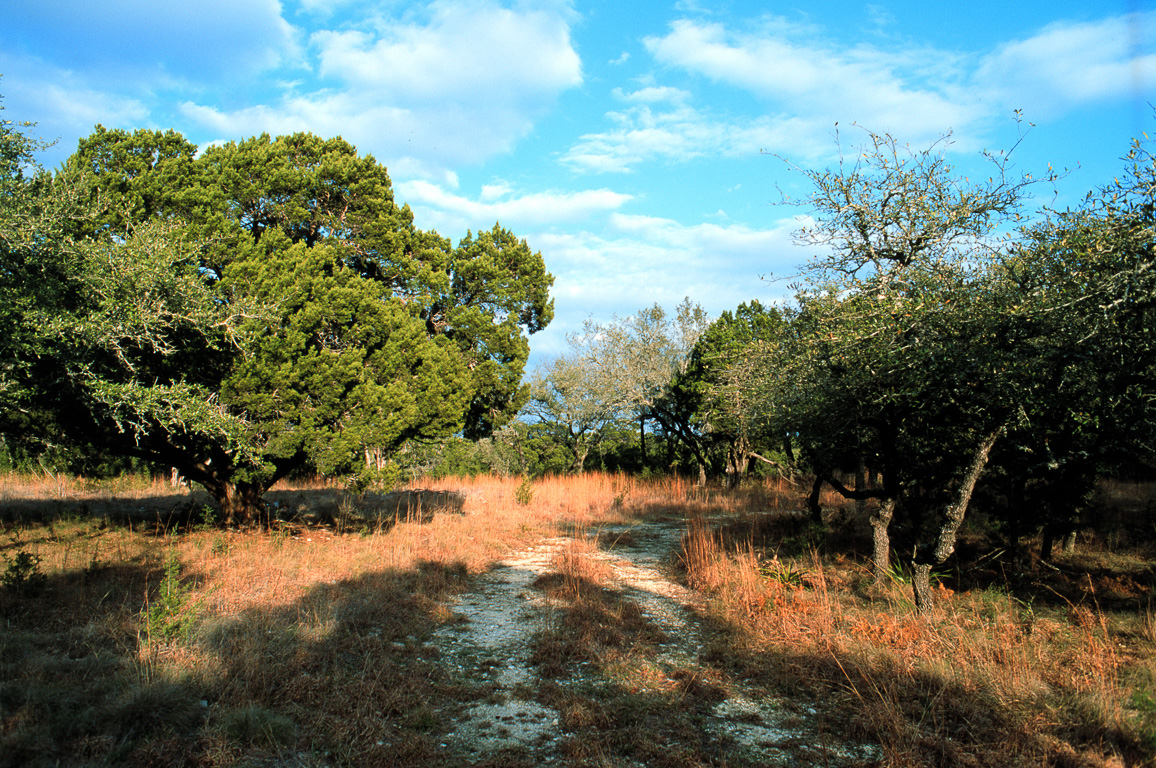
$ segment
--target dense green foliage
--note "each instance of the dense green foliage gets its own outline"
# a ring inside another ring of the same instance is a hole
[[[52,444],[97,444],[105,454],[130,456],[173,468],[212,491],[231,520],[256,514],[263,491],[279,478],[299,470],[382,479],[392,476],[389,459],[406,441],[440,439],[456,433],[481,438],[509,421],[529,396],[521,377],[529,351],[526,335],[544,328],[551,318],[550,278],[539,255],[501,226],[464,237],[456,248],[438,234],[416,229],[409,208],[396,205],[386,169],[342,140],[301,134],[273,139],[267,135],[198,151],[173,131],[112,131],[97,127],[55,177],[34,168],[31,143],[7,126],[3,138],[3,318],[13,331],[1,341],[7,365],[0,388],[5,438]]]

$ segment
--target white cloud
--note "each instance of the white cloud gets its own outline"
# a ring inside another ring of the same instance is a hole
[[[1023,109],[1029,120],[1049,117],[1080,105],[1115,99],[1148,100],[1156,86],[1156,56],[1149,31],[1156,28],[1156,13],[1137,14],[1085,23],[1054,23],[1027,38],[1009,42],[988,53],[962,53],[898,43],[885,48],[868,45],[840,45],[821,36],[821,30],[768,16],[741,30],[718,23],[687,19],[673,22],[667,34],[643,40],[658,64],[750,94],[749,102],[729,100],[727,113],[720,112],[711,92],[698,93],[694,107],[689,90],[653,84],[631,92],[614,89],[611,94],[628,107],[605,114],[610,125],[606,130],[583,135],[560,159],[575,170],[598,172],[630,172],[646,161],[736,156],[763,150],[806,160],[820,159],[831,152],[833,127],[855,123],[877,132],[888,132],[914,144],[926,144],[951,131],[954,151],[974,151],[985,145],[988,130],[1011,117],[1012,109]]]
[[[612,213],[605,231],[552,232],[529,235],[533,248],[540,249],[555,280],[552,294],[555,298],[557,319],[547,330],[531,339],[535,355],[551,356],[564,350],[566,333],[577,330],[584,316],[607,321],[612,315],[625,316],[656,302],[670,309],[688,295],[715,315],[753,298],[768,302],[787,298],[790,292],[786,282],[761,278],[793,275],[808,253],[793,246],[791,235],[801,222],[785,218],[766,230],[738,224],[723,226],[707,223],[687,226],[671,219]]]
[[[1007,43],[985,58],[978,70],[976,80],[979,86],[990,92],[1007,108],[1023,108],[1031,118],[1056,115],[1076,105],[1131,98],[1148,100],[1156,86],[1156,54],[1153,50],[1151,33],[1156,32],[1156,13],[1136,14],[1085,23],[1060,22],[1049,25],[1032,37]]]
[[[337,10],[359,2],[359,0],[299,0],[298,4],[301,10],[310,14],[326,17],[331,15]]]
[[[657,159],[681,161],[699,157],[756,155],[762,151],[781,152],[788,148],[797,156],[812,157],[829,149],[831,126],[812,119],[783,115],[767,116],[731,121],[706,114],[688,105],[678,105],[666,110],[652,108],[646,104],[623,111],[608,113],[607,118],[616,125],[608,131],[584,135],[560,160],[576,170],[594,172],[630,172],[643,162]]]
[[[482,186],[480,197],[482,201],[487,202],[493,201],[509,195],[513,191],[507,183],[500,183]]]
[[[747,298],[770,294],[785,295],[785,287],[760,282],[761,275],[794,273],[806,254],[792,245],[792,234],[798,223],[793,219],[784,220],[770,229],[755,229],[739,224],[724,226],[710,224],[685,225],[669,219],[613,213],[606,231],[600,234],[585,231],[576,233],[543,233],[534,236],[535,247],[541,249],[556,280],[556,295],[578,302],[601,315],[626,314],[655,301],[673,304],[688,294],[715,311],[731,308]]]
[[[671,219],[649,216],[615,213],[610,216],[610,225],[618,231],[648,243],[654,243],[697,256],[712,251],[727,255],[732,259],[747,259],[758,258],[784,244],[784,232],[789,233],[798,227],[799,223],[793,219],[785,221],[777,228],[766,230],[752,229],[740,224],[728,226],[706,223],[693,226],[685,226]]]
[[[951,128],[961,130],[970,126],[985,113],[979,102],[961,86],[958,57],[942,51],[910,50],[882,51],[870,46],[842,47],[826,41],[813,39],[808,32],[774,19],[757,32],[736,32],[720,24],[681,20],[674,22],[667,36],[646,38],[645,45],[658,62],[745,90],[773,105],[776,110],[826,124],[858,122],[880,132],[900,128],[912,138],[931,137]]]
[[[647,86],[634,91],[628,92],[620,88],[613,89],[612,94],[618,100],[629,103],[652,104],[666,102],[677,104],[685,102],[691,95],[689,91],[671,87],[665,87]]]
[[[20,57],[0,52],[0,92],[4,98],[4,119],[37,122],[31,133],[50,142],[62,137],[70,137],[46,153],[45,164],[55,165],[76,150],[73,138],[90,134],[95,124],[100,123],[113,127],[138,125],[148,117],[148,109],[140,100],[93,87],[86,79],[66,70],[61,70],[34,58]]]
[[[448,98],[456,102],[536,102],[544,95],[551,99],[558,91],[582,83],[580,59],[570,44],[568,25],[561,17],[540,11],[518,12],[492,5],[449,3],[435,3],[432,18],[425,24],[386,24],[375,34],[359,31],[324,31],[313,34],[311,43],[317,48],[322,75],[361,89],[369,89],[378,97],[416,102],[440,102]]]
[[[286,96],[277,102],[231,111],[188,103],[184,113],[231,137],[266,131],[309,129],[327,135],[339,134],[392,166],[401,163],[411,168],[475,163],[508,150],[532,128],[534,119],[550,107],[559,93],[582,82],[581,63],[570,41],[566,10],[510,10],[489,2],[434,2],[426,19],[380,19],[368,30],[319,31],[309,39],[327,88]]]

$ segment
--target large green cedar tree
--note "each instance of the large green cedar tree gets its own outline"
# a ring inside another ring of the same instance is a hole
[[[477,438],[508,422],[528,398],[521,380],[529,349],[526,335],[544,328],[552,317],[551,279],[538,252],[500,226],[464,237],[455,249],[445,237],[416,229],[410,209],[396,204],[385,168],[344,141],[301,134],[272,138],[266,135],[201,151],[174,132],[108,130],[98,127],[51,180],[39,175],[47,199],[69,198],[71,207],[36,237],[30,264],[66,263],[66,280],[29,298],[30,278],[8,291],[25,304],[19,319],[37,328],[37,348],[15,358],[47,361],[21,377],[27,391],[20,408],[46,439],[97,440],[108,450],[174,467],[212,492],[230,521],[244,522],[259,514],[262,494],[276,479],[309,467],[329,475],[369,474],[406,440],[443,437],[458,432]],[[29,187],[7,169],[5,183]]]

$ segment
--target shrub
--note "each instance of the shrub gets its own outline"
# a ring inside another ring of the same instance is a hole
[[[19,596],[33,596],[42,590],[46,582],[46,575],[40,571],[39,567],[41,562],[41,557],[22,548],[12,557],[3,555],[8,567],[0,577],[0,583],[7,590]]]
[[[187,639],[196,620],[196,605],[190,605],[190,586],[181,584],[180,577],[180,563],[175,551],[171,549],[166,558],[165,575],[161,582],[155,602],[147,610],[145,618],[145,632],[149,640],[162,640]]]
[[[520,484],[515,490],[514,497],[516,502],[522,506],[527,506],[533,501],[533,489],[529,478],[524,478]]]
[[[245,744],[253,744],[268,747],[278,747],[290,744],[295,734],[295,724],[288,718],[259,705],[252,705],[226,713],[222,719],[224,732],[234,741]]]

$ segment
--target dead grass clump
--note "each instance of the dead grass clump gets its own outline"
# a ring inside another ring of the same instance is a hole
[[[219,716],[220,728],[231,740],[240,744],[262,746],[268,748],[276,748],[290,745],[294,742],[295,726],[292,720],[269,709],[258,705],[250,705],[235,710],[227,711]]]

